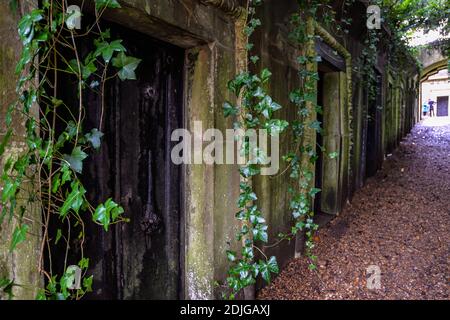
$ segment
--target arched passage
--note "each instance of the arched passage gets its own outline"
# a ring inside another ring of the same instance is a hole
[[[421,81],[425,79],[443,69],[448,67],[448,61],[445,57],[444,59],[438,61],[431,64],[424,68],[421,74]]]
[[[442,59],[425,67],[421,74],[420,83],[420,105],[422,109],[421,116],[423,117],[426,113],[423,109],[428,100],[430,99],[436,103],[436,110],[433,110],[433,114],[429,111],[430,115],[443,116],[449,116],[450,114],[449,106],[450,86],[450,73],[446,72],[448,65],[448,59]]]

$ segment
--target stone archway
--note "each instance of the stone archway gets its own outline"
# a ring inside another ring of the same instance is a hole
[[[431,64],[426,67],[425,67],[421,73],[421,81],[423,81],[430,76],[438,72],[443,69],[447,68],[448,66],[448,59],[446,58],[443,59],[438,61]]]

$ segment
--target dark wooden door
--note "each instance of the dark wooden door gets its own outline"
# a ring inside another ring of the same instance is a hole
[[[315,165],[315,187],[322,190],[323,171],[322,173],[323,157],[322,147],[323,145],[323,137],[321,133],[316,133],[316,149],[317,159]],[[323,85],[324,73],[322,70],[318,70],[319,77],[319,81],[317,83],[317,105],[323,107]],[[321,191],[315,196],[314,205],[314,211],[317,213],[321,212]],[[323,112],[317,112],[317,120],[321,123],[323,128]]]
[[[374,70],[376,77],[373,84],[374,86],[374,92],[368,92],[368,102],[367,125],[366,148],[366,177],[372,177],[381,166],[383,160],[382,149],[381,122],[382,123],[382,111],[381,107],[382,101],[382,82],[380,73],[376,70]]]
[[[96,204],[111,198],[122,205],[130,222],[112,226],[108,233],[94,223],[86,224],[86,246],[85,253],[90,259],[90,274],[94,275],[94,292],[87,298],[96,299],[180,299],[181,268],[180,247],[181,191],[181,180],[180,167],[173,164],[170,158],[170,152],[173,144],[170,140],[172,130],[182,127],[182,81],[184,53],[182,49],[157,41],[146,35],[129,30],[117,25],[103,23],[104,28],[110,28],[112,37],[122,39],[128,55],[143,59],[136,70],[137,80],[120,81],[119,78],[107,81],[105,91],[105,107],[102,113],[100,96],[94,92],[88,91],[84,98],[86,110],[84,125],[86,131],[99,127],[101,114],[103,114],[103,124],[100,129],[104,134],[101,149],[90,154],[84,167],[82,179],[86,187],[89,200]],[[61,77],[59,88],[61,97],[66,101],[72,100],[76,111],[76,86],[73,79]],[[92,50],[92,42],[84,40],[77,45],[86,53]]]
[[[449,116],[449,97],[447,96],[440,96],[442,97],[437,97],[437,116]]]
[[[314,205],[316,213],[335,214],[339,211],[340,201],[339,195],[342,190],[339,189],[339,177],[338,170],[342,144],[342,139],[340,129],[340,108],[342,107],[340,103],[340,69],[330,61],[326,60],[326,56],[322,56],[322,60],[318,65],[319,80],[317,84],[318,88],[317,100],[317,104],[322,107],[322,112],[317,112],[317,119],[321,124],[323,129],[321,133],[317,133],[316,137],[317,141],[317,145],[316,150],[318,158],[315,164],[315,187],[322,190],[315,198]],[[323,154],[322,147],[326,154],[333,152],[337,152],[337,158],[331,159]]]

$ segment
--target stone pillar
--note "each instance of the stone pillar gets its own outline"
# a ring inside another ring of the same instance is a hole
[[[38,289],[42,284],[42,279],[38,271],[38,262],[40,254],[40,237],[41,231],[40,214],[36,207],[27,206],[26,217],[29,228],[26,241],[19,244],[13,252],[9,251],[12,235],[17,223],[16,219],[9,220],[8,213],[0,227],[0,279],[10,279],[20,286],[13,286],[14,299],[34,299]],[[15,66],[21,54],[21,45],[17,31],[17,25],[21,15],[34,5],[34,1],[20,1],[19,7],[16,13],[12,12],[9,7],[9,1],[0,1],[0,36],[0,86],[1,90],[0,101],[0,135],[2,139],[6,131],[5,116],[8,107],[17,97],[15,92],[17,76],[15,74]],[[2,168],[5,161],[11,156],[19,155],[25,149],[24,134],[24,120],[15,116],[12,123],[13,137],[10,141],[0,162]],[[0,300],[9,298],[0,291]]]
[[[305,56],[316,56],[315,43],[315,21],[309,16],[306,26],[306,31],[309,36],[309,39],[305,46]],[[316,131],[308,126],[305,129],[302,143],[304,147],[305,145],[316,146]],[[296,237],[295,250],[295,258],[300,257],[305,251],[304,244],[305,236],[304,232],[298,232]],[[306,104],[308,111],[308,119],[305,119],[306,123],[317,119],[317,114],[314,102],[309,101]],[[315,173],[315,164],[311,163],[306,155],[302,155],[301,163],[301,167],[308,171]],[[306,67],[308,72],[317,72],[318,67],[316,62],[312,63],[308,63]],[[315,180],[315,176],[314,173],[309,185],[310,187],[314,186]],[[310,89],[313,91],[317,91],[317,81],[315,87]],[[314,209],[314,199],[311,204]]]
[[[322,172],[323,172],[321,204],[321,210],[329,214],[338,214],[340,206],[340,194],[342,191],[340,171],[343,149],[342,151],[341,118],[341,110],[340,87],[340,72],[331,72],[325,74],[324,78],[323,99],[323,116],[324,120],[323,129],[323,145],[328,152],[338,152],[339,156],[333,159],[325,156],[323,158]]]

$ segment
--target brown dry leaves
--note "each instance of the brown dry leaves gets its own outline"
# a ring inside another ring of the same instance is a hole
[[[307,262],[304,258],[292,260],[272,284],[259,293],[259,299],[449,299],[450,203],[450,125],[435,127],[419,124],[403,142],[395,153],[385,161],[383,168],[376,176],[368,180],[365,187],[358,191],[340,216],[318,232],[316,252],[319,258],[316,271],[309,271]],[[381,290],[369,290],[366,286],[366,268],[371,265],[378,265],[381,270]]]

